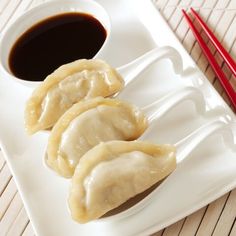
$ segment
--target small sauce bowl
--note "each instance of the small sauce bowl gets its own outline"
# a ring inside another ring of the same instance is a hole
[[[54,16],[67,13],[83,13],[91,15],[95,18],[102,24],[105,29],[107,34],[104,43],[95,56],[98,57],[105,47],[109,40],[111,27],[110,23],[110,19],[105,9],[101,5],[96,2],[92,0],[60,0],[56,1],[51,1],[43,3],[36,7],[29,10],[22,15],[12,24],[3,32],[0,43],[0,67],[5,74],[7,78],[12,79],[26,86],[31,87],[35,87],[42,82],[36,81],[27,81],[16,77],[11,71],[9,65],[9,59],[10,53],[17,40],[29,29],[38,23],[51,17]]]

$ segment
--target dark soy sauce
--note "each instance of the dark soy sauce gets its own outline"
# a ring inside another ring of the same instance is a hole
[[[22,35],[15,43],[11,50],[9,58],[9,66],[12,73],[17,77],[24,80],[33,81],[43,81],[47,75],[51,73],[60,66],[78,59],[84,58],[88,59],[93,58],[102,46],[107,36],[106,31],[101,23],[91,15],[80,13],[64,13],[66,14],[57,15],[44,20],[33,26]]]

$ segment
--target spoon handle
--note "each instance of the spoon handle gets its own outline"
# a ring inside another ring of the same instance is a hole
[[[148,118],[149,122],[152,122],[159,119],[168,112],[176,106],[181,103],[188,100],[192,101],[194,104],[198,113],[203,114],[206,112],[206,106],[203,94],[200,90],[194,87],[186,87],[170,93],[158,100],[142,108],[144,112]]]
[[[175,73],[178,74],[182,73],[183,69],[183,64],[182,59],[179,53],[174,48],[167,46],[159,48],[156,48],[150,51],[131,62],[125,65],[118,68],[117,69],[117,70],[123,77],[125,81],[125,85],[129,84],[137,76],[148,67],[155,62],[159,61],[157,60],[167,59],[171,60],[172,63],[174,68]]]
[[[217,134],[222,136],[226,145],[228,145],[232,150],[236,151],[236,146],[234,142],[234,134],[233,134],[231,126],[223,119],[221,120],[217,120],[210,122],[205,125],[202,126],[181,140],[176,143],[175,145],[177,149],[177,163],[179,163],[186,157],[201,143],[206,139],[212,135],[217,135]]]

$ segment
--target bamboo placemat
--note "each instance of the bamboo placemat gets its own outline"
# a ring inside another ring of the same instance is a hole
[[[228,99],[206,59],[202,53],[192,34],[189,30],[185,21],[182,16],[181,11],[182,8],[187,9],[191,6],[200,11],[201,15],[208,24],[214,31],[218,38],[229,52],[236,60],[236,0],[154,0],[156,6],[168,22],[170,26],[181,41],[186,49],[197,63],[199,67],[226,101],[229,105]],[[159,232],[153,234],[156,236],[191,236],[195,235],[200,236],[224,236],[228,235],[232,236],[236,236],[236,189],[235,189],[202,209]],[[28,236],[34,236],[33,230],[10,172],[0,151],[0,235],[19,236],[19,235]],[[0,33],[12,16],[18,15],[23,9],[30,8],[37,4],[46,0],[0,0]],[[236,80],[231,74],[214,49],[212,48],[218,61],[236,90]]]

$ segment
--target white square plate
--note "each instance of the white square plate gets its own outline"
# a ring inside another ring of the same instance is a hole
[[[66,203],[69,185],[69,181],[59,177],[53,173],[44,166],[43,160],[47,139],[47,133],[39,133],[31,137],[26,134],[23,125],[24,104],[29,95],[31,90],[17,83],[5,79],[3,73],[0,71],[0,132],[1,148],[12,172],[25,205],[26,209],[37,235],[46,236],[103,235],[112,236],[145,235],[153,233],[193,212],[236,187],[236,154],[224,144],[219,136],[214,136],[208,139],[188,156],[167,179],[153,197],[152,201],[142,210],[131,216],[119,220],[97,221],[82,225],[76,223],[71,220]],[[204,94],[208,109],[220,108],[231,117],[232,121],[231,127],[236,134],[235,116],[197,67],[193,61],[174,35],[153,5],[150,0],[122,0],[118,1],[98,0],[99,3],[105,7],[111,17],[112,25],[111,41],[107,48],[102,56],[106,61],[116,67],[125,64],[153,48],[167,45],[175,47],[183,58],[185,75],[179,76],[175,75],[169,60],[161,60],[139,76],[136,81],[126,88],[119,96],[136,104],[142,106],[156,100],[171,91],[188,86],[199,87]],[[186,102],[175,107],[160,120],[149,139],[155,143],[174,143],[210,120],[219,119],[219,116],[203,116],[197,113],[192,103]],[[187,71],[192,73],[187,76]]]

